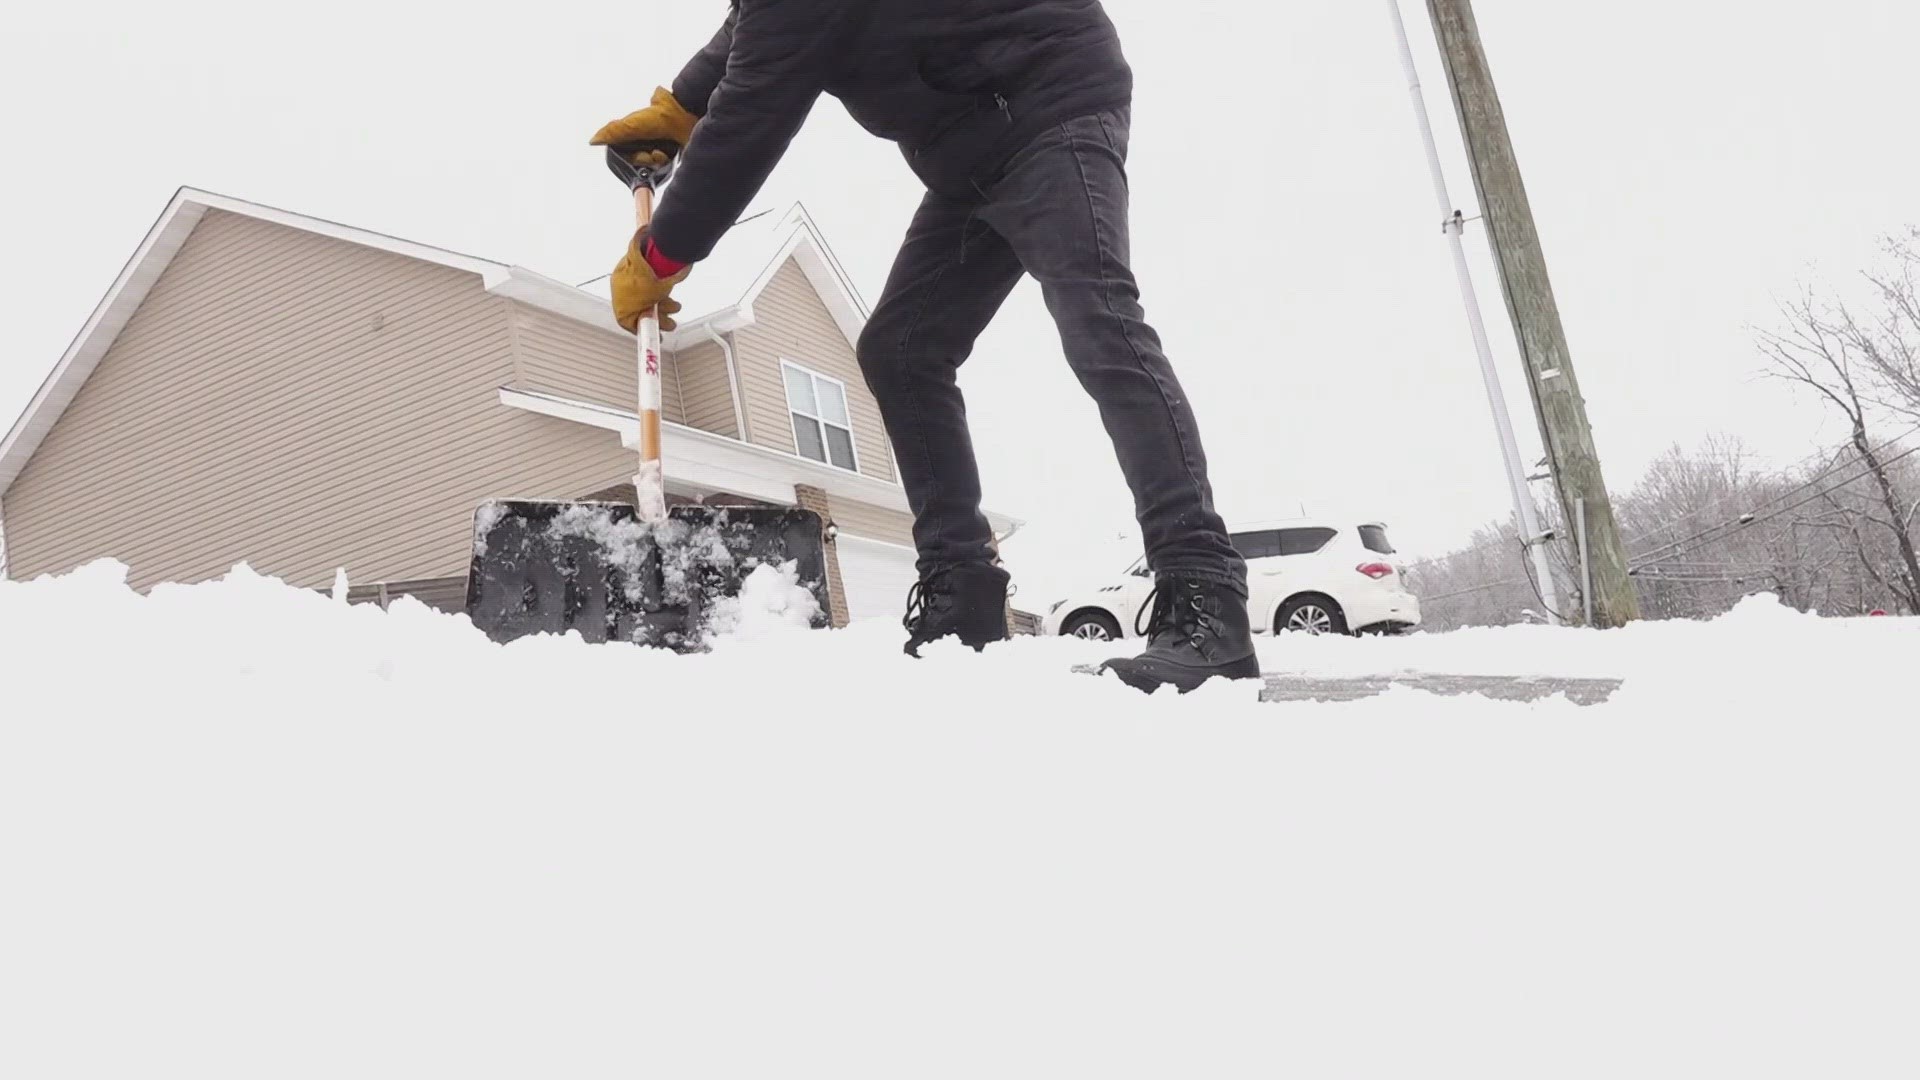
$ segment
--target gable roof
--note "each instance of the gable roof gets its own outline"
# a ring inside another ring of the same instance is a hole
[[[797,263],[852,348],[870,312],[852,281],[827,244],[822,233],[802,204],[796,203],[781,213],[767,208],[744,216],[673,292],[684,308],[676,330],[665,337],[669,347],[704,339],[709,329],[722,332],[755,322],[754,304],[789,258]],[[600,278],[586,286],[604,304],[609,296],[607,279]]]
[[[176,193],[0,445],[0,494],[10,487],[209,210],[220,210],[475,274],[485,290],[611,332],[625,334],[613,319],[606,297],[513,265],[466,255],[343,224],[185,186]],[[804,208],[796,203],[783,214],[763,213],[743,220],[675,292],[687,314],[666,344],[703,340],[709,330],[729,330],[754,322],[752,305],[789,256],[801,267],[851,345],[856,341],[868,311]]]

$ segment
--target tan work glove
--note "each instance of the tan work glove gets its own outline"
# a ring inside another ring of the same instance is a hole
[[[602,126],[591,139],[590,146],[616,146],[620,144],[668,141],[683,149],[690,140],[697,118],[683,108],[666,88],[656,88],[649,106]],[[640,152],[645,160],[634,161],[636,165],[664,166],[667,159],[663,151]]]
[[[637,333],[638,323],[648,309],[657,305],[662,332],[676,329],[676,323],[672,317],[683,306],[669,296],[671,289],[687,277],[692,266],[685,266],[664,280],[660,279],[643,254],[648,230],[643,229],[636,232],[625,254],[610,275],[612,303],[616,319],[629,333]]]

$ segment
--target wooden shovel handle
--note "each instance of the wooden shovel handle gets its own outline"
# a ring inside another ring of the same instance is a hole
[[[639,378],[640,458],[643,464],[661,461],[661,350],[658,311],[656,307],[643,314],[639,327]],[[641,185],[633,188],[637,230],[649,226],[652,215],[654,195],[651,186]]]

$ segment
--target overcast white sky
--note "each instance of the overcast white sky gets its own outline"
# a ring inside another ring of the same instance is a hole
[[[521,6],[352,0],[284,9],[221,0],[33,6],[12,17],[0,51],[6,240],[0,423],[11,423],[178,185],[197,186],[521,265],[572,282],[603,274],[624,242],[630,206],[584,139],[603,121],[640,105],[718,24],[724,0],[630,3],[576,0]],[[1138,76],[1133,147],[1135,264],[1148,310],[1197,406],[1225,514],[1251,519],[1332,501],[1393,523],[1402,548],[1437,553],[1510,507],[1383,0],[1328,3],[1107,0]],[[1520,155],[1610,483],[1623,490],[1664,446],[1727,430],[1784,462],[1839,434],[1815,409],[1757,381],[1749,324],[1769,319],[1774,298],[1816,275],[1844,278],[1871,256],[1875,235],[1920,218],[1920,141],[1911,137],[1911,66],[1920,8],[1887,0],[1728,4],[1703,0],[1625,0],[1582,10],[1530,0],[1479,0],[1476,7]],[[1130,503],[1091,405],[1068,374],[1036,290],[1024,284],[963,372],[991,505],[1032,520],[1031,543],[1057,545],[1130,527]],[[919,192],[894,148],[863,134],[826,98],[761,201],[805,201],[871,303]],[[1420,0],[1403,0],[1459,205],[1474,212],[1470,179]],[[1472,233],[1477,275],[1526,451],[1538,444],[1483,236]]]

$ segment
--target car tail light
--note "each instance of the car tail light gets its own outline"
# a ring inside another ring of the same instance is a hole
[[[1378,562],[1361,563],[1356,567],[1357,571],[1375,580],[1381,580],[1395,573],[1394,568],[1386,563]]]

